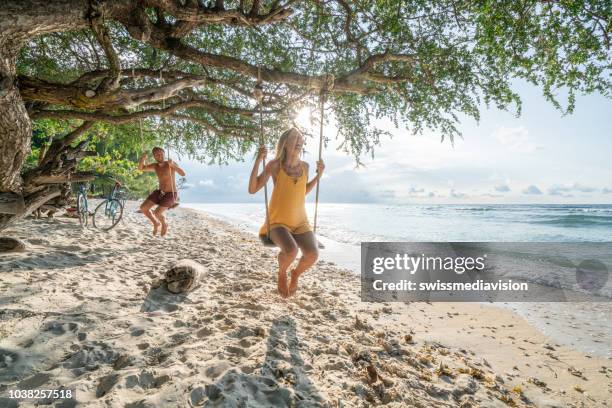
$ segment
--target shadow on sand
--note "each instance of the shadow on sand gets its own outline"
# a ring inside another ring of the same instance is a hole
[[[186,294],[173,294],[166,289],[163,284],[159,287],[150,289],[146,296],[140,309],[141,312],[155,312],[157,311],[170,313],[176,311],[180,308],[180,304],[193,303],[193,302],[189,300]]]
[[[308,376],[311,367],[305,364],[300,354],[300,342],[297,335],[296,323],[293,318],[285,316],[274,320],[269,332],[267,344],[266,358],[259,373],[246,374],[235,369],[230,370],[214,384],[207,385],[204,389],[196,389],[191,395],[191,402],[195,405],[205,399],[203,407],[249,407],[253,406],[268,407],[326,407],[325,399],[319,392]]]

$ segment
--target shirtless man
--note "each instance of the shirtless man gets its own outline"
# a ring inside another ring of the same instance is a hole
[[[158,178],[159,184],[159,188],[152,192],[141,205],[140,209],[145,216],[150,220],[153,225],[153,234],[155,237],[161,225],[160,235],[163,236],[167,233],[168,227],[164,213],[175,204],[178,194],[176,188],[174,173],[175,172],[184,177],[185,173],[173,160],[164,160],[164,151],[161,147],[156,147],[151,150],[156,163],[146,164],[147,156],[145,152],[141,157],[138,166],[139,171],[154,171]],[[153,211],[150,210],[157,204],[157,208]]]

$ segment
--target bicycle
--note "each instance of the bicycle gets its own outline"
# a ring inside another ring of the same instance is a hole
[[[88,225],[89,213],[87,196],[88,186],[87,182],[79,185],[77,193],[76,204],[76,210],[79,220],[81,227],[85,227]]]
[[[116,181],[108,197],[97,206],[93,215],[93,226],[104,231],[108,231],[116,226],[122,218],[125,200],[121,183]]]

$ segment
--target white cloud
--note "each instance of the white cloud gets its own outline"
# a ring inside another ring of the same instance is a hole
[[[510,192],[511,190],[508,185],[504,184],[502,184],[495,187],[495,191],[504,193],[506,192]]]
[[[504,146],[511,150],[524,153],[532,153],[541,148],[541,146],[539,146],[530,141],[527,128],[520,126],[515,128],[505,127],[499,127],[493,132],[493,136]]]
[[[405,194],[401,194],[403,189],[399,190],[401,189],[396,190],[396,196],[406,196],[412,198],[422,198],[433,197],[433,193],[429,192],[427,192],[425,188],[412,186],[409,189],[405,190]]]
[[[554,185],[548,189],[548,195],[559,195],[563,196],[567,193],[576,192],[584,193],[588,193],[595,192],[597,189],[593,187],[583,185],[579,183],[575,182],[570,185]]]
[[[210,179],[207,179],[203,180],[199,180],[198,182],[198,186],[207,187],[216,187],[214,180]]]
[[[534,185],[530,185],[525,189],[523,190],[523,194],[532,195],[541,195],[542,193],[540,189],[536,186]]]
[[[451,189],[449,195],[449,196],[453,198],[457,198],[461,199],[462,198],[466,198],[467,196],[465,193],[459,192],[453,189]]]

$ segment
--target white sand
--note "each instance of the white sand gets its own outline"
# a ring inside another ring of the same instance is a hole
[[[217,406],[222,407],[292,407],[341,406],[360,407],[385,404],[390,407],[473,406],[519,406],[598,407],[612,399],[610,360],[589,356],[555,344],[523,320],[509,311],[472,304],[367,304],[359,301],[359,278],[323,261],[303,276],[297,297],[285,302],[276,293],[274,250],[262,248],[254,237],[192,210],[179,209],[170,213],[171,230],[167,238],[153,238],[143,216],[135,213],[132,205],[120,226],[108,233],[79,228],[77,220],[61,217],[51,220],[26,220],[7,232],[28,242],[27,252],[0,256],[0,407],[18,406],[16,400],[7,399],[12,389],[76,389],[76,397],[54,406],[153,407]],[[203,284],[186,296],[171,295],[162,288],[151,290],[151,285],[175,260],[189,257],[206,266],[208,275]],[[21,402],[19,406],[34,406],[31,400]]]

